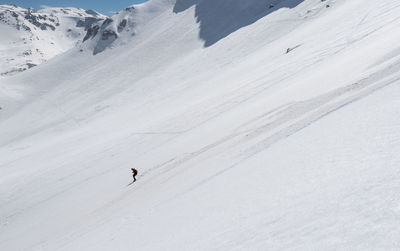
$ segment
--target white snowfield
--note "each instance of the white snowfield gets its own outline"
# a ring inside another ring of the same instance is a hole
[[[27,9],[12,5],[0,5],[0,78],[16,74],[31,68],[42,63],[55,56],[67,51],[72,48],[80,44],[88,28],[95,23],[105,19],[106,17],[92,10],[85,10],[78,8],[60,8],[46,7],[40,10]]]
[[[152,0],[136,7],[130,14],[124,11],[112,17],[113,41],[105,38],[102,50],[93,53],[99,38],[94,36],[80,46],[18,75],[0,79],[0,250],[308,250],[400,250],[400,2],[391,0],[296,0],[290,1],[224,0]],[[139,170],[138,180],[134,184],[129,170],[134,167]],[[121,18],[127,19],[126,31],[117,31]]]

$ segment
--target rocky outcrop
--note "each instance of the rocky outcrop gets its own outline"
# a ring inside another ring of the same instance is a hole
[[[118,35],[116,34],[117,33],[111,30],[106,30],[104,31],[103,31],[101,39],[103,40],[107,40],[112,37],[114,37],[114,39],[118,38]]]
[[[95,26],[91,27],[88,29],[86,34],[83,40],[83,42],[84,42],[90,38],[92,38],[96,36],[100,28],[98,25],[93,25]]]
[[[124,28],[125,28],[127,24],[127,20],[125,19],[123,19],[119,24],[117,30],[119,31],[117,32],[122,32]]]
[[[94,55],[102,52],[108,48],[114,47],[112,46],[119,41],[121,37],[125,37],[125,39],[121,43],[126,40],[126,37],[131,37],[135,34],[135,25],[134,16],[136,11],[135,7],[131,6],[118,13],[110,18],[106,18],[103,22],[98,22],[90,27],[87,31],[83,41],[82,47],[82,51],[85,49],[93,50]]]
[[[32,12],[32,9],[29,9],[24,18],[30,22],[30,23],[39,28],[42,30],[47,30],[48,28],[53,31],[56,29],[54,25],[59,26],[59,23],[53,18],[48,18],[48,16],[35,13],[35,16]]]

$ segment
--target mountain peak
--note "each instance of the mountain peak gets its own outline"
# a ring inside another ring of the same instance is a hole
[[[40,64],[55,56],[72,48],[78,44],[82,39],[92,24],[105,19],[105,16],[93,10],[86,10],[78,8],[68,7],[47,7],[37,10],[30,8],[26,9],[15,5],[6,4],[8,5],[0,5],[0,43],[0,47],[3,51],[3,55],[0,62],[0,76],[12,75]]]

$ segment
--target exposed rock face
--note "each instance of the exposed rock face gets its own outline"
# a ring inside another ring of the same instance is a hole
[[[110,30],[105,30],[104,32],[103,30],[102,37],[101,39],[103,40],[107,40],[111,37],[114,36],[115,39],[119,37],[118,36],[114,31]]]
[[[107,18],[107,19],[103,21],[102,26],[102,28],[107,26],[109,24],[113,22],[113,19],[109,18]]]
[[[135,10],[135,7],[133,6],[132,6],[125,8],[126,13],[127,12],[130,12]]]
[[[55,30],[55,26],[54,25],[47,23],[50,22],[58,26],[59,25],[58,20],[56,22],[56,19],[52,18],[48,18],[48,16],[39,14],[35,15],[32,14],[32,10],[28,10],[28,11],[25,16],[25,19],[29,21],[29,22],[42,30],[47,30],[47,28],[49,28],[53,31]]]
[[[100,28],[98,25],[95,25],[93,26],[88,29],[86,34],[83,40],[83,42],[84,42],[90,38],[92,38],[96,36]]]
[[[122,32],[124,28],[125,28],[127,24],[127,20],[125,19],[123,19],[118,26],[118,32]]]

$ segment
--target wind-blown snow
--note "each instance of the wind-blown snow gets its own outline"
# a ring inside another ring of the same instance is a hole
[[[253,20],[222,28],[223,16],[215,17],[221,11],[198,9],[212,1],[190,1],[178,11],[175,1],[153,0],[138,6],[129,14],[126,9],[112,18],[113,23],[102,28],[114,30],[118,37],[95,53],[101,34],[92,37],[80,46],[26,72],[0,80],[0,250],[396,250],[400,248],[400,171],[400,49],[400,2],[385,0],[325,0],[305,0],[292,6],[280,5]],[[253,6],[239,5],[244,1],[218,1],[227,8],[251,12]],[[139,169],[138,182],[131,184],[130,167]],[[202,29],[207,22],[207,33],[214,28],[216,33],[208,41]],[[118,29],[118,25],[125,17],[129,31]]]

